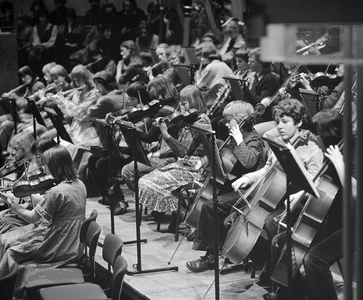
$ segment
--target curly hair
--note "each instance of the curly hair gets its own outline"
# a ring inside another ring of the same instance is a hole
[[[284,116],[288,116],[292,118],[294,120],[294,124],[297,124],[301,122],[304,123],[308,121],[308,113],[306,108],[299,100],[292,98],[286,98],[282,100],[277,104],[277,105],[272,108],[272,116],[275,120]]]

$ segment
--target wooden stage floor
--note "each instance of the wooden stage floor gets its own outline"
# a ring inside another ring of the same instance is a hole
[[[174,235],[167,232],[167,226],[171,220],[171,214],[163,216],[160,231],[156,231],[156,222],[148,215],[143,214],[140,229],[142,239],[147,239],[147,243],[141,243],[141,270],[145,271],[174,266],[178,267],[178,271],[167,271],[129,275],[125,275],[125,283],[123,289],[128,299],[170,300],[175,299],[191,300],[206,299],[215,299],[215,289],[214,285],[207,291],[214,280],[214,271],[212,270],[201,273],[192,273],[185,266],[186,261],[198,258],[203,252],[192,250],[192,243],[184,239],[169,265],[168,263],[178,244],[174,239]],[[256,278],[251,278],[250,272],[240,268],[234,269],[226,269],[219,277],[220,283],[220,300],[228,299],[261,300],[269,292],[257,284],[260,269],[256,269]],[[136,240],[136,218],[133,192],[126,190],[126,186],[122,186],[126,200],[130,206],[127,213],[114,218],[115,232],[124,242]],[[87,199],[87,216],[94,208],[99,212],[97,221],[102,227],[100,242],[102,243],[105,235],[111,231],[111,220],[109,207],[99,204],[96,197]],[[137,245],[133,243],[124,246],[122,255],[127,259],[129,272],[136,271],[133,267],[137,262]],[[344,299],[343,286],[343,281],[340,275],[334,274],[335,282],[339,295],[339,299]],[[106,267],[102,257],[102,248],[97,246],[96,262],[102,266]],[[183,238],[180,234],[179,239]]]

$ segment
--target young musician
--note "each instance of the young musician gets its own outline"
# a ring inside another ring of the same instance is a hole
[[[26,172],[19,173],[21,177],[19,180],[33,180],[41,176],[46,176],[45,171],[43,168],[43,164],[40,159],[41,154],[50,148],[56,146],[56,142],[50,138],[41,138],[34,142],[33,136],[29,133],[21,133],[14,136],[12,140],[13,153],[17,159],[17,161],[22,158],[28,158],[30,163],[24,164]],[[28,223],[22,219],[13,214],[11,210],[7,209],[0,213],[0,234],[4,233],[23,226],[28,225]],[[30,204],[31,200],[25,197],[26,204],[29,208],[33,208]]]
[[[24,290],[24,282],[26,271],[35,268],[41,268],[44,263],[48,267],[54,267],[76,261],[83,255],[83,246],[80,242],[79,235],[82,224],[85,219],[86,197],[86,189],[84,185],[77,177],[69,152],[64,148],[60,146],[56,146],[49,149],[42,154],[42,159],[47,174],[53,176],[57,185],[51,188],[45,193],[44,200],[40,201],[32,210],[27,210],[19,204],[17,198],[9,194],[8,199],[12,211],[28,223],[35,223],[41,220],[41,225],[24,235],[20,235],[17,240],[10,244],[5,243],[8,235],[13,235],[18,229],[2,235],[0,239],[0,276],[3,277],[8,273],[9,268],[12,264],[17,263],[20,269],[14,291],[14,297],[22,298]]]
[[[197,87],[201,90],[206,103],[207,107],[211,106],[216,98],[220,88],[226,85],[226,81],[222,78],[233,74],[233,72],[226,63],[222,62],[220,57],[214,44],[210,42],[204,42],[199,45],[195,49],[197,57],[200,59],[200,63],[199,70],[196,71],[195,79]]]
[[[302,291],[307,296],[309,300],[332,299],[338,299],[330,269],[331,265],[343,258],[343,236],[342,223],[343,219],[342,210],[343,212],[342,203],[343,198],[342,189],[344,185],[345,172],[344,167],[344,158],[338,146],[343,134],[342,129],[343,122],[342,115],[332,109],[329,109],[318,112],[313,118],[314,131],[321,138],[326,149],[325,156],[332,162],[326,173],[331,177],[332,181],[339,189],[320,229],[304,257],[303,262],[306,274],[303,286],[299,270],[292,281],[292,289],[294,299],[303,298]],[[273,240],[271,249],[272,253],[272,271],[276,263],[282,248],[286,240],[286,233],[284,232],[275,236]],[[356,170],[355,161],[353,158],[352,197],[355,201],[357,194]],[[287,290],[280,286],[277,296],[283,294]],[[348,212],[354,219],[354,212]],[[304,286],[304,291],[296,288]]]
[[[270,99],[277,91],[279,87],[278,79],[275,75],[271,73],[271,63],[262,61],[260,57],[261,56],[260,49],[259,48],[249,51],[249,64],[252,72],[256,72],[253,83],[251,89],[249,86],[245,86],[244,89],[245,100],[252,104],[254,106],[258,103],[262,103],[263,105],[268,106],[265,112],[262,116],[256,118],[255,124],[272,120],[271,119],[271,107],[276,103],[270,103],[271,99]]]
[[[148,83],[147,88],[149,95],[152,99],[157,99],[162,106],[157,112],[154,117],[154,119],[170,115],[177,110],[179,103],[179,95],[174,85],[167,79],[162,76],[158,76]],[[139,176],[146,174],[158,167],[161,167],[176,160],[176,157],[167,157],[158,155],[160,151],[164,152],[170,148],[163,143],[158,143],[148,155],[152,166],[150,167],[139,163],[138,166]],[[152,143],[158,141],[161,133],[159,128],[153,123],[147,133],[142,132],[141,130],[137,130],[136,133],[137,138],[139,138],[141,142],[148,143]],[[129,187],[129,188],[134,189],[134,162],[132,162],[123,167],[122,171],[122,175]]]
[[[180,129],[176,138],[172,137],[168,131],[173,125],[174,121],[180,117],[176,116],[174,120],[165,121],[159,118],[155,122],[159,128],[163,137],[163,142],[170,146],[170,150],[163,154],[177,157],[178,161],[157,169],[141,177],[139,181],[139,194],[140,204],[144,205],[152,211],[165,212],[174,212],[173,217],[178,206],[178,198],[172,193],[179,188],[193,182],[194,180],[203,181],[205,176],[193,168],[204,153],[202,145],[194,145],[192,132],[186,127]],[[182,89],[180,93],[180,113],[186,116],[196,110],[195,120],[190,120],[190,124],[207,130],[211,130],[210,121],[205,113],[207,109],[202,98],[201,93],[196,86],[189,85]],[[169,231],[174,232],[176,225],[176,219],[169,226]],[[176,128],[180,128],[186,120],[186,119],[180,121],[181,124],[175,124]],[[192,150],[190,148],[193,143]]]
[[[296,99],[285,98],[277,105],[272,109],[272,115],[276,123],[276,126],[281,138],[284,142],[294,144],[297,140],[296,151],[304,166],[313,179],[320,169],[322,165],[323,158],[323,154],[321,150],[315,142],[308,138],[300,139],[300,127],[308,119],[307,111],[304,105]],[[251,173],[247,173],[233,183],[234,189],[243,188],[255,182],[268,173],[272,166],[276,165],[277,159],[274,153],[270,149],[270,154],[265,166],[261,169]],[[278,222],[274,219],[285,210],[284,201],[280,201],[276,209],[268,215],[265,221],[265,227],[270,243],[280,228]],[[266,262],[265,269],[260,276],[261,284],[269,283],[270,265],[270,251],[264,251],[267,252],[255,258]],[[290,201],[292,206],[304,192],[300,191],[290,195]],[[259,251],[264,249],[253,249],[250,255],[258,256],[253,251]],[[265,249],[269,249],[268,245]]]
[[[120,46],[122,58],[123,59],[118,62],[116,70],[116,80],[117,84],[121,87],[126,87],[135,81],[137,81],[133,78],[137,78],[138,74],[142,70],[144,63],[142,59],[139,55],[139,51],[134,41],[129,40],[123,42]]]
[[[238,169],[242,174],[257,170],[263,167],[265,161],[263,155],[263,142],[261,137],[253,127],[253,121],[246,118],[254,112],[252,105],[243,101],[233,101],[228,104],[223,111],[223,115],[227,120],[227,126],[230,130],[230,134],[233,138],[229,147],[239,164]],[[196,233],[193,245],[194,250],[206,251],[205,255],[198,259],[186,262],[186,267],[193,272],[202,272],[214,268],[215,263],[214,258],[214,233],[212,229],[214,220],[213,207],[213,199],[208,199],[202,206],[200,215],[197,226]],[[218,218],[219,228],[218,233],[220,242],[223,240],[225,232],[223,232],[223,222],[230,212],[232,207],[239,197],[238,193],[234,191],[230,192],[228,181],[219,194],[218,199]],[[240,130],[239,125],[242,120],[246,120]],[[200,168],[200,164],[196,167]]]

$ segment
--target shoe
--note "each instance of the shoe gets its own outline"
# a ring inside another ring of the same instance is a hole
[[[100,203],[100,204],[109,206],[110,205],[110,201],[109,201],[108,197],[104,196],[105,197],[101,197],[98,199],[98,203]]]
[[[127,212],[128,203],[126,202],[116,202],[113,211],[114,215],[119,215],[123,214]]]
[[[273,292],[263,295],[263,299],[266,300],[287,300],[288,298],[286,294],[276,293],[277,292]]]
[[[214,257],[212,254],[208,254],[208,255],[200,257],[199,259],[191,261],[186,262],[186,266],[191,272],[198,273],[213,269],[214,269],[215,265],[214,261]]]

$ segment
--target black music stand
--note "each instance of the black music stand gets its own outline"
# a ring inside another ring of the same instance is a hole
[[[34,139],[36,139],[36,122],[37,122],[41,125],[46,126],[45,122],[41,114],[35,101],[28,98],[26,98],[27,101],[31,110],[33,117],[33,131]]]
[[[112,158],[116,156],[123,158],[123,154],[120,151],[114,138],[113,131],[113,125],[106,123],[103,119],[91,118],[90,121],[95,129],[96,132],[100,140],[102,147],[107,151],[108,165],[108,182],[117,182],[116,178],[113,177],[115,173],[113,167]],[[112,191],[111,195],[110,204],[111,215],[110,213],[111,219],[111,233],[115,234],[114,215],[114,194]],[[92,150],[94,146],[91,146],[91,152],[93,152]]]
[[[218,208],[217,189],[216,185],[217,181],[220,181],[220,178],[228,178],[228,175],[225,170],[225,167],[220,155],[218,146],[217,145],[214,131],[205,130],[191,125],[186,125],[191,129],[194,137],[196,132],[198,133],[200,139],[209,162],[213,179],[213,211],[214,221],[213,225],[214,235],[214,257],[215,265],[214,269],[215,281],[215,299],[219,300],[220,297],[219,286],[219,240],[217,232],[218,232]]]
[[[17,110],[16,100],[12,98],[0,97],[0,101],[3,111],[5,115],[10,114],[14,123],[14,133],[17,134],[17,124],[22,122],[22,121],[19,114]]]
[[[172,65],[172,67],[176,69],[179,75],[184,86],[186,86],[192,84],[191,75],[189,71],[190,67],[187,65]]]
[[[184,52],[187,64],[195,65],[200,63],[200,62],[197,56],[195,51],[195,47],[184,47],[185,52]]]
[[[228,81],[231,87],[232,92],[237,100],[244,100],[244,95],[242,87],[243,87],[245,80],[239,79],[240,78],[226,77],[222,77],[227,81]]]
[[[293,300],[291,297],[292,295],[291,287],[292,275],[292,259],[291,222],[290,195],[291,183],[303,190],[318,198],[319,197],[319,193],[303,164],[297,154],[295,149],[291,144],[287,144],[278,138],[269,136],[264,136],[263,139],[268,142],[269,146],[276,156],[286,175],[286,216],[286,238],[288,267],[287,266],[288,299]]]
[[[314,91],[305,89],[299,89],[299,91],[291,90],[286,90],[286,92],[292,95],[299,95],[301,99],[301,101],[307,110],[310,117],[311,118],[318,112],[321,110],[321,105],[322,99],[324,96],[319,94]]]
[[[44,111],[46,111],[53,125],[56,129],[57,133],[57,141],[58,145],[60,142],[60,138],[73,144],[73,142],[71,138],[65,128],[62,121],[63,119],[63,117],[58,114],[53,108],[45,107],[44,106]]]
[[[136,271],[128,272],[129,275],[149,273],[159,272],[164,271],[178,271],[178,267],[169,267],[152,269],[146,270],[142,270],[141,255],[141,239],[140,232],[141,218],[139,210],[138,180],[138,167],[137,163],[139,162],[146,165],[151,166],[151,164],[144,150],[140,141],[136,135],[136,128],[127,126],[119,123],[119,127],[129,148],[133,150],[131,154],[133,156],[134,166],[134,182],[135,198],[136,220],[136,232],[137,238],[136,242],[137,246],[137,258]]]

